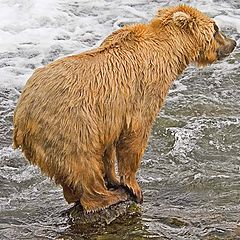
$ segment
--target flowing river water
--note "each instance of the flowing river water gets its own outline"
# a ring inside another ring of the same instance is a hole
[[[191,1],[117,0],[82,1],[52,0],[1,0],[0,5],[0,176],[0,239],[148,239],[172,239],[176,240],[215,239],[240,239],[240,47],[240,2],[236,0]],[[144,22],[150,19],[160,7],[178,3],[185,3],[197,7],[215,19],[223,31],[235,39],[238,45],[233,54],[224,60],[201,70],[190,66],[180,78],[173,84],[165,105],[156,120],[142,163],[138,176],[144,195],[144,202],[137,214],[125,214],[108,225],[78,224],[70,220],[66,215],[61,213],[69,208],[63,198],[62,190],[52,182],[35,167],[28,164],[19,151],[14,151],[11,146],[12,124],[13,112],[22,87],[35,68],[46,64],[59,57],[85,50],[98,45],[105,36],[122,25],[135,22]]]

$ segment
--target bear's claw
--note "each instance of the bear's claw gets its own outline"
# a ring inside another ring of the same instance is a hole
[[[141,189],[135,178],[136,177],[131,177],[121,176],[121,182],[122,186],[123,186],[127,189],[130,194],[130,195],[136,203],[142,203],[143,201],[143,197]]]

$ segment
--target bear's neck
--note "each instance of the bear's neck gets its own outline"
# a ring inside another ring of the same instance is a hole
[[[145,52],[142,52],[142,56],[143,60],[142,67],[144,74],[144,78],[142,79],[145,91],[147,92],[144,94],[148,96],[149,105],[151,105],[149,110],[158,112],[164,103],[169,90],[173,82],[187,67],[191,63],[191,59],[189,59],[187,53],[181,49],[181,52],[176,43],[173,45],[166,41],[161,42],[161,43],[154,46],[150,45]]]
[[[145,117],[149,118],[150,122],[154,120],[161,107],[162,107],[165,101],[166,97],[173,82],[187,67],[193,60],[195,57],[188,53],[189,49],[186,49],[178,42],[171,41],[171,39],[167,38],[154,39],[152,35],[145,41],[139,41],[138,46],[129,56],[129,60],[127,64],[132,66],[130,59],[134,59],[134,57],[130,57],[132,54],[137,60],[139,68],[135,65],[134,72],[138,72],[138,76],[136,80],[136,95],[134,98],[138,100],[140,105],[144,106],[148,106],[143,112]]]

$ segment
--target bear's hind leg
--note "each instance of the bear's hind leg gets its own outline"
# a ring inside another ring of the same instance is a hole
[[[61,185],[63,189],[63,194],[65,199],[69,204],[72,203],[78,202],[80,198],[76,192],[70,187],[66,184],[65,183],[61,183]]]
[[[103,209],[120,202],[128,200],[127,199],[127,195],[125,191],[121,188],[113,191],[108,190],[105,184],[104,177],[104,172],[102,164],[102,158],[99,162],[99,160],[95,160],[94,162],[93,158],[89,163],[91,162],[91,168],[86,172],[85,170],[84,176],[82,179],[82,185],[81,183],[82,193],[83,193],[80,199],[80,202],[84,209],[88,212],[97,211]]]
[[[84,192],[82,198],[81,196],[80,202],[84,209],[87,213],[99,211],[111,206],[112,205],[128,200],[126,192],[121,188],[116,190],[110,191],[106,189],[106,190],[101,192],[95,191],[86,191]]]

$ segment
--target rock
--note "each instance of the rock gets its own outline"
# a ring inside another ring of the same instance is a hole
[[[132,215],[139,214],[141,209],[140,206],[131,200],[126,200],[128,201],[118,203],[107,208],[96,212],[86,213],[83,209],[81,205],[79,204],[74,205],[73,207],[67,210],[66,211],[67,216],[68,215],[72,222],[76,223],[77,224],[89,224],[89,223],[98,225],[109,224],[119,217],[124,215],[127,214]]]

